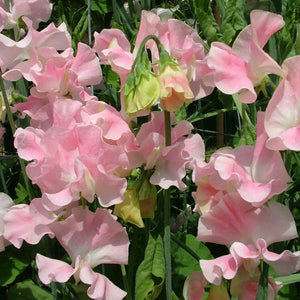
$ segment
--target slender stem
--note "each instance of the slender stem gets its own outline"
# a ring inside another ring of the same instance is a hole
[[[92,46],[92,36],[91,19],[91,0],[88,0],[88,40],[89,46]],[[91,94],[94,95],[94,87],[95,86],[91,85]]]
[[[0,175],[3,188],[4,192],[4,193],[8,194],[9,193],[8,190],[5,180],[2,167],[2,163],[0,161]]]
[[[165,190],[164,197],[164,244],[165,266],[165,274],[166,300],[172,300],[172,277],[171,254],[171,242],[170,221],[171,213],[170,192],[170,188]],[[171,143],[171,129],[170,112],[164,111],[165,127],[165,145],[170,147]]]
[[[0,89],[1,89],[4,102],[7,116],[8,118],[12,133],[14,135],[16,128],[14,122],[12,113],[10,107],[6,92],[3,79],[1,73],[0,76]],[[25,169],[25,165],[24,161],[20,158],[19,157],[19,161],[25,184],[28,195],[31,201],[33,199],[33,195],[30,187],[29,180],[26,173]]]
[[[124,288],[127,293],[126,299],[128,300],[132,300],[132,299],[129,286],[128,279],[127,277],[125,265],[121,264],[120,266],[121,266],[122,275],[123,279]]]
[[[135,59],[131,69],[131,72],[133,72],[136,65],[139,60],[140,60],[142,52],[145,51],[145,46],[148,41],[152,39],[153,40],[155,41],[158,48],[159,53],[164,49],[163,46],[157,36],[153,35],[148,35],[150,36],[145,37],[141,43]]]

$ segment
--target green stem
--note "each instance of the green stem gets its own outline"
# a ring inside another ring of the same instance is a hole
[[[170,188],[165,190],[164,199],[164,244],[165,266],[165,274],[166,300],[172,300],[172,277],[171,254],[171,242],[170,221],[171,213],[170,192]],[[171,146],[171,129],[170,112],[164,111],[165,127],[165,146]]]
[[[121,269],[123,280],[124,288],[127,293],[126,299],[128,300],[132,300],[132,299],[129,286],[128,282],[128,278],[127,277],[125,265],[121,264],[120,267],[121,265]]]
[[[4,193],[8,194],[9,193],[8,190],[5,180],[2,167],[2,163],[0,161],[0,172],[1,182],[3,187]]]
[[[133,72],[137,63],[141,58],[142,52],[145,51],[145,46],[148,41],[152,39],[153,40],[155,41],[158,49],[159,53],[164,49],[163,46],[157,36],[153,35],[148,35],[150,36],[145,37],[141,43],[138,50],[137,54],[131,69],[131,72]]]
[[[6,92],[3,79],[1,73],[0,75],[0,89],[1,89],[7,115],[11,129],[13,135],[15,134],[16,128],[14,122],[12,113],[10,107]],[[25,184],[28,195],[31,201],[33,199],[33,195],[30,187],[29,180],[26,173],[25,169],[25,165],[24,161],[20,158],[19,157],[19,161]]]

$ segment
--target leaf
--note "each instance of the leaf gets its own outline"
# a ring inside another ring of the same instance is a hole
[[[0,255],[0,270],[2,270],[0,273],[0,284],[1,286],[5,286],[14,282],[17,276],[23,272],[30,263],[30,259],[28,256],[28,249],[22,247],[22,251],[18,250],[15,248],[11,246],[6,248],[5,252],[1,252]]]
[[[105,14],[112,11],[112,6],[111,1],[105,0],[91,0],[91,9],[92,11],[96,11],[100,13],[101,14]],[[88,1],[86,0],[86,4]]]
[[[165,274],[165,265],[163,243],[162,237],[159,235],[156,237],[150,233],[147,247],[146,247],[144,259],[137,269],[136,278],[136,287],[135,291],[136,299],[143,300],[149,300],[156,299],[160,293],[164,282]]]
[[[17,188],[16,186],[15,190],[17,197],[17,199],[14,199],[14,202],[15,204],[26,203],[26,199],[30,198],[29,197],[26,189],[20,182],[17,184]]]
[[[194,271],[200,271],[200,267],[199,262],[194,257],[178,244],[172,240],[171,244],[173,264],[173,270],[177,275],[181,275],[186,277]],[[177,233],[176,235],[178,239],[184,243],[186,247],[190,249],[202,259],[211,259],[213,258],[208,248],[202,243],[196,240],[196,237],[190,234],[183,235],[182,233]]]
[[[283,283],[283,285],[287,285],[292,284],[298,282],[300,282],[300,273],[296,273],[298,274],[292,274],[288,276],[285,276],[273,278],[277,281],[279,281]]]
[[[171,244],[172,261],[173,277],[173,286],[175,293],[179,294],[182,293],[184,282],[188,275],[195,271],[200,271],[200,265],[198,260],[189,253],[183,247],[178,244],[172,239]],[[179,232],[175,235],[177,239],[181,241],[184,245],[195,253],[199,258],[204,259],[214,259],[210,252],[208,248],[202,243],[196,240],[195,236],[188,234],[184,234]]]
[[[247,24],[245,20],[244,15],[245,1],[243,0],[231,0],[233,1],[228,1],[227,8],[226,6],[225,16],[222,23],[221,32],[223,35],[224,42],[227,44],[230,44],[235,36],[237,31],[239,31],[243,29]]]
[[[31,280],[25,280],[25,281],[17,283],[9,288],[7,298],[10,300],[53,300],[53,296],[47,291],[37,285]]]
[[[144,223],[142,219],[140,208],[140,203],[138,197],[137,189],[136,184],[128,187],[127,188],[124,194],[124,200],[120,203],[116,205],[115,204],[114,213],[115,215],[122,218],[125,222],[129,222],[141,228],[144,227]]]
[[[217,33],[219,32],[219,27],[216,21],[212,11],[211,8],[211,4],[209,0],[194,0],[194,5],[197,16],[197,20],[199,24],[205,38],[210,43],[214,41],[217,41],[218,39]]]

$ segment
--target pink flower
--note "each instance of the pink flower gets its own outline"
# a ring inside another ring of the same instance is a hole
[[[30,206],[25,204],[19,204],[11,207],[7,212],[4,217],[4,238],[7,240],[17,248],[21,248],[24,239],[28,244],[38,244],[41,238],[47,233],[51,238],[55,237],[52,231],[47,224],[39,224],[37,219],[33,218],[30,213]]]
[[[103,275],[94,272],[91,270],[100,264],[110,263],[111,264],[127,264],[128,260],[128,251],[129,241],[125,229],[120,224],[116,222],[116,217],[112,216],[110,211],[99,209],[94,213],[81,207],[73,209],[72,215],[62,222],[57,222],[51,226],[57,239],[71,257],[72,261],[72,267],[64,262],[37,254],[36,260],[39,271],[39,278],[44,284],[48,284],[53,281],[60,282],[66,282],[73,275],[77,284],[80,280],[86,284],[91,285],[87,291],[88,296],[93,299],[104,300],[114,300],[123,299],[126,294]]]
[[[206,84],[214,85],[223,92],[227,94],[239,93],[238,100],[244,103],[251,103],[255,101],[257,96],[254,88],[259,85],[265,76],[272,73],[283,77],[284,73],[280,67],[263,49],[268,40],[273,34],[284,26],[284,22],[282,16],[270,12],[257,10],[253,10],[250,14],[251,24],[246,27],[239,35],[231,48],[228,46],[219,42],[213,42],[209,53],[206,58],[208,65],[213,71],[206,80]]]
[[[37,32],[32,26],[32,21],[25,17],[22,18],[28,28],[26,36],[19,41],[14,41],[4,35],[0,34],[0,64],[2,72],[6,72],[6,69],[10,69],[7,73],[3,74],[3,79],[15,81],[21,78],[21,74],[19,70],[27,70],[34,67],[36,68],[40,68],[39,64],[34,57],[36,56],[35,52],[39,50],[44,52],[49,50],[52,54],[54,50],[64,50],[71,47],[71,39],[65,24],[63,23],[57,28],[52,23],[42,30]]]
[[[207,284],[207,282],[202,272],[198,271],[195,271],[189,275],[185,281],[183,291],[183,295],[185,300],[202,300],[203,297],[205,293],[205,288]]]
[[[185,102],[190,103],[194,97],[194,95],[189,85],[188,80],[186,76],[181,69],[179,65],[175,65],[167,62],[163,66],[159,72],[159,76],[158,77],[161,84],[160,101],[161,108],[166,111],[173,112],[180,108]]]
[[[8,244],[8,241],[4,239],[3,235],[4,231],[4,222],[3,220],[5,216],[9,210],[14,204],[12,200],[9,196],[4,193],[0,193],[0,252],[4,251],[5,246]]]
[[[152,12],[147,11],[143,11],[142,14],[140,26],[133,53],[130,52],[130,44],[123,33],[117,29],[105,29],[99,33],[95,33],[95,43],[94,47],[99,56],[102,63],[111,65],[113,70],[119,74],[123,86],[130,72],[130,71],[140,45],[143,39],[150,34],[156,35],[160,40],[165,48],[172,58],[178,59],[179,66],[187,79],[190,89],[188,93],[187,99],[199,99],[211,93],[214,87],[207,86],[202,79],[210,71],[204,59],[204,48],[200,38],[195,30],[179,20],[168,19],[164,24],[157,15]],[[153,41],[149,41],[146,46],[151,50],[153,62],[158,61],[159,57],[156,45]],[[187,86],[186,81],[184,86]]]
[[[200,197],[196,202],[208,201],[206,200],[201,200],[201,189],[206,187],[210,189],[212,188],[217,192],[218,190],[226,192],[237,191],[244,200],[251,203],[255,206],[260,206],[274,195],[282,193],[287,187],[287,183],[291,180],[285,168],[280,152],[278,151],[269,150],[265,145],[267,138],[268,138],[263,126],[264,113],[258,112],[257,134],[257,138],[255,146],[240,146],[235,149],[225,148],[219,150],[211,156],[210,162],[205,166],[196,169],[196,174],[194,179],[196,182],[204,180],[208,184],[199,183],[199,191],[195,196],[199,195]]]
[[[284,150],[289,149],[295,151],[300,151],[300,145],[299,140],[300,128],[299,124],[300,120],[300,114],[299,97],[300,93],[299,84],[300,72],[299,74],[300,62],[300,56],[295,56],[285,60],[283,64],[283,69],[286,73],[286,75],[275,91],[266,109],[266,113],[264,122],[265,128],[269,138],[266,143],[267,147],[274,150]]]
[[[182,180],[186,173],[186,168],[192,168],[200,161],[204,160],[204,144],[202,138],[198,135],[190,135],[193,126],[186,121],[180,121],[171,131],[172,142],[170,146],[165,146],[164,117],[163,112],[152,112],[152,117],[150,122],[144,123],[136,137],[138,147],[140,147],[138,152],[141,156],[141,163],[145,163],[144,170],[149,170],[154,169],[154,173],[150,178],[150,182],[155,185],[158,185],[165,189],[166,189],[173,185],[182,190],[186,187]],[[183,137],[184,135],[189,135],[185,140]]]
[[[68,99],[62,99],[54,102],[53,126],[45,130],[29,127],[17,130],[15,136],[15,145],[21,158],[29,161],[34,160],[26,166],[27,173],[31,180],[40,187],[42,192],[52,196],[55,201],[55,205],[63,206],[79,199],[80,195],[91,202],[96,194],[102,206],[109,206],[122,202],[124,192],[127,186],[126,179],[121,177],[127,176],[131,169],[140,166],[141,162],[140,155],[136,155],[138,149],[135,138],[128,125],[114,108],[103,102],[90,101],[83,107],[81,103]],[[71,196],[65,197],[66,193]]]
[[[204,275],[208,281],[216,285],[220,284],[222,276],[227,279],[231,279],[235,277],[239,268],[246,263],[248,267],[249,272],[257,267],[261,258],[273,267],[278,275],[287,275],[295,272],[300,269],[300,251],[293,253],[287,250],[280,254],[278,254],[268,251],[267,247],[276,242],[292,239],[297,237],[297,230],[291,213],[287,207],[277,202],[269,202],[267,206],[263,206],[259,208],[255,208],[250,204],[244,201],[235,193],[224,195],[219,201],[211,210],[206,212],[199,220],[197,240],[227,245],[230,249],[230,254],[211,260],[200,260],[200,264]]]
[[[251,276],[248,271],[242,266],[239,270],[235,278],[231,282],[231,286],[230,291],[232,296],[236,297],[240,300],[255,300],[257,293],[258,289],[259,281],[261,275],[258,266]],[[272,277],[268,277],[268,300],[273,300],[277,299],[277,294],[280,288],[283,286],[281,282],[275,281]]]
[[[4,28],[5,29],[17,28],[18,23],[18,19],[23,16],[27,17],[31,20],[33,24],[33,28],[37,29],[40,22],[46,22],[50,17],[52,10],[52,4],[47,0],[14,0],[13,5],[10,5],[10,12],[6,12],[4,2],[0,3],[0,13],[2,17],[1,22],[0,31]]]

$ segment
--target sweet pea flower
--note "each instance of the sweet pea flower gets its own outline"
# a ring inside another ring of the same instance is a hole
[[[188,79],[178,64],[169,57],[166,62],[162,62],[163,58],[162,59],[163,53],[161,53],[161,60],[158,73],[158,77],[161,85],[160,100],[160,104],[162,109],[170,112],[174,112],[182,106],[184,102],[190,103],[194,97],[194,95],[189,85]]]
[[[205,191],[202,195],[202,188],[208,188],[212,193],[213,189],[216,193],[219,191],[228,192],[237,191],[244,200],[250,203],[254,206],[260,206],[273,196],[281,193],[287,188],[287,184],[291,179],[286,170],[280,152],[268,149],[265,145],[268,138],[263,126],[264,116],[264,112],[259,112],[257,118],[257,138],[255,146],[240,146],[234,149],[228,147],[220,149],[211,156],[210,161],[207,165],[196,168],[194,181],[199,183],[199,192],[195,194],[197,202],[207,203],[207,200],[202,200],[206,193]],[[197,195],[200,197],[198,200]]]
[[[15,41],[0,33],[0,65],[3,73],[8,69],[9,69],[7,73],[3,74],[3,78],[8,80],[15,81],[21,78],[22,74],[19,70],[27,70],[33,68],[41,68],[40,64],[36,59],[36,51],[41,48],[42,48],[44,52],[56,50],[64,50],[71,47],[71,38],[64,23],[62,23],[57,29],[52,22],[47,27],[40,31],[36,31],[32,26],[32,21],[26,17],[22,18],[28,29],[27,34],[20,41]]]
[[[38,219],[34,218],[30,213],[30,205],[24,204],[12,205],[5,215],[3,219],[4,225],[4,238],[12,244],[17,248],[20,249],[24,240],[30,244],[38,244],[42,237],[47,234],[52,238],[54,237],[54,234],[47,224],[40,224]]]
[[[240,300],[255,300],[257,293],[258,289],[259,281],[261,274],[258,267],[251,276],[248,271],[242,265],[236,275],[231,282],[230,291],[231,295],[238,298]],[[277,295],[280,288],[283,286],[281,282],[275,281],[272,277],[268,277],[268,300],[273,300],[277,299]]]
[[[283,64],[283,70],[285,71],[286,75],[275,91],[266,109],[266,113],[264,123],[265,128],[269,138],[266,143],[267,147],[274,150],[288,150],[300,151],[299,134],[300,111],[299,100],[300,91],[299,86],[300,71],[299,73],[300,63],[300,56],[295,56],[285,60]]]
[[[139,30],[133,52],[130,51],[131,47],[123,32],[117,29],[104,29],[99,33],[94,33],[95,41],[94,48],[100,57],[101,63],[111,65],[113,71],[117,72],[120,77],[122,87],[130,73],[133,63],[143,39],[152,34],[157,36],[170,56],[177,59],[181,71],[179,78],[183,79],[183,72],[188,82],[184,79],[185,92],[190,86],[186,99],[190,101],[204,97],[212,92],[213,87],[205,85],[203,77],[210,72],[204,59],[205,55],[203,46],[200,38],[194,29],[179,20],[172,19],[168,19],[165,23],[161,21],[159,16],[152,12],[147,11],[143,11]],[[156,44],[151,40],[147,42],[146,47],[151,49],[152,57],[152,61],[155,62],[159,60],[159,55]],[[179,93],[183,92],[180,89]]]
[[[202,138],[198,135],[191,135],[191,131],[193,127],[188,121],[180,121],[171,131],[171,146],[165,146],[164,116],[164,112],[151,112],[151,121],[143,124],[136,137],[137,143],[141,155],[145,170],[149,170],[154,169],[154,173],[150,178],[150,184],[158,185],[165,189],[166,189],[173,185],[182,190],[184,190],[186,186],[182,180],[186,173],[186,168],[192,168],[199,161],[204,160],[204,144]],[[171,122],[174,122],[174,115],[172,115]],[[187,139],[183,139],[184,135],[188,135]]]
[[[46,22],[50,17],[52,10],[52,4],[47,0],[14,0],[12,5],[10,2],[10,9],[7,13],[4,1],[0,1],[0,11],[1,19],[0,32],[3,29],[8,29],[17,28],[19,19],[20,17],[25,16],[29,18],[32,22],[32,25],[34,29],[38,28],[40,22]]]
[[[183,291],[183,295],[185,300],[202,300],[203,297],[205,293],[205,287],[208,283],[203,275],[204,274],[200,271],[195,271],[190,274],[185,281]]]
[[[91,286],[88,288],[87,293],[90,298],[100,300],[116,300],[123,299],[126,293],[112,283],[108,278],[101,274],[94,272],[92,269],[101,264],[127,264],[128,260],[128,251],[129,241],[126,231],[116,220],[109,210],[98,209],[95,213],[81,207],[78,207],[73,209],[70,217],[63,221],[54,223],[51,227],[55,234],[56,238],[69,255],[72,260],[72,266],[60,260],[48,258],[37,253],[36,260],[40,280],[45,284],[52,282],[66,282],[73,275],[77,284],[80,281]]]
[[[270,12],[259,10],[253,10],[250,14],[251,24],[241,31],[231,48],[223,43],[217,42],[212,43],[210,51],[206,58],[208,66],[214,71],[206,79],[206,83],[216,87],[226,94],[233,94],[238,93],[238,101],[245,103],[252,103],[256,100],[257,96],[254,88],[260,84],[265,76],[271,73],[276,74],[280,76],[284,76],[284,72],[280,67],[263,49],[269,39],[273,34],[284,26],[284,22],[282,16]]]
[[[271,265],[279,276],[287,275],[296,272],[300,269],[300,251],[293,253],[287,250],[279,254],[269,251],[267,247],[276,242],[292,239],[297,237],[297,230],[291,213],[287,207],[279,203],[271,201],[267,206],[256,208],[241,199],[239,195],[235,193],[224,195],[215,206],[199,219],[198,232],[197,239],[201,241],[228,245],[230,254],[219,257],[213,260],[200,260],[200,265],[204,275],[207,280],[216,285],[220,285],[222,276],[226,279],[233,279],[236,275],[242,264],[250,274],[256,269],[261,259]]]
[[[4,222],[3,220],[8,211],[14,204],[14,203],[10,197],[6,194],[4,193],[0,193],[0,252],[4,251],[5,247],[8,243],[8,241],[3,237],[4,229]]]

